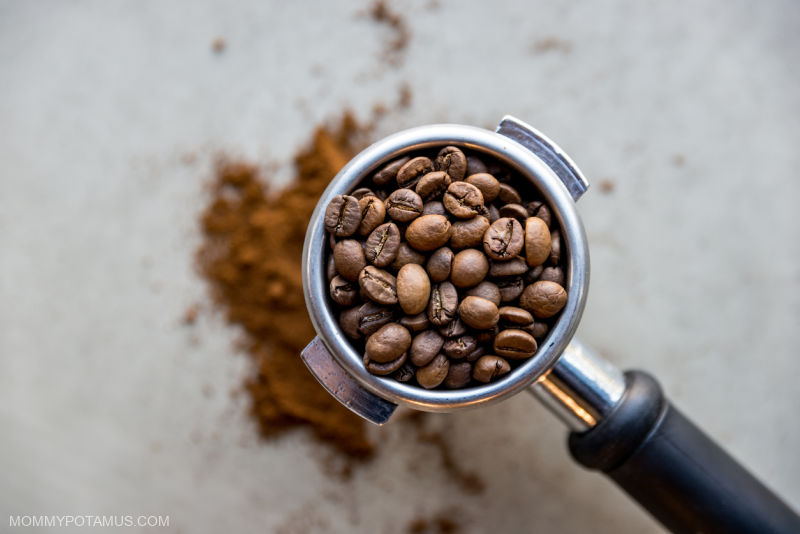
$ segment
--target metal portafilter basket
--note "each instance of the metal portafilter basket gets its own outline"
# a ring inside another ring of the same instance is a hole
[[[448,412],[495,402],[525,390],[537,397],[570,428],[568,444],[573,458],[583,466],[604,472],[673,532],[736,533],[800,533],[800,517],[734,460],[667,401],[654,377],[639,371],[622,372],[573,338],[584,308],[589,282],[589,257],[586,237],[575,203],[589,187],[587,181],[566,154],[549,139],[525,123],[507,115],[494,132],[464,125],[431,125],[406,130],[380,140],[357,155],[337,174],[321,197],[309,223],[303,251],[303,284],[307,307],[318,336],[303,350],[302,359],[321,384],[344,405],[373,424],[385,424],[399,404],[423,411]],[[327,204],[337,195],[348,193],[384,164],[410,153],[449,145],[456,146],[501,162],[532,183],[546,201],[561,230],[568,301],[535,355],[510,373],[489,384],[458,390],[429,390],[370,374],[339,326],[331,310],[326,274],[327,242],[323,219]]]

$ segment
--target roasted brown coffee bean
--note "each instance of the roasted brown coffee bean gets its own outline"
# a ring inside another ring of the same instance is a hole
[[[427,273],[423,267],[417,264],[408,264],[401,268],[397,276],[397,296],[399,304],[405,313],[411,315],[417,314],[423,312],[426,308],[429,301],[431,286],[429,278]]]
[[[473,155],[466,155],[467,164],[467,168],[466,175],[468,176],[481,173],[487,173],[488,171],[486,166],[482,160],[478,157]]]
[[[483,216],[478,215],[468,219],[456,220],[452,225],[452,234],[450,240],[450,246],[457,249],[471,247],[481,247],[483,236],[490,225],[489,220]]]
[[[383,326],[389,323],[393,320],[394,316],[393,310],[388,307],[381,306],[373,302],[369,301],[358,308],[357,319],[358,317],[358,329],[364,336],[368,336],[374,333]]]
[[[418,195],[422,198],[423,202],[430,201],[442,196],[452,181],[450,177],[445,171],[435,171],[424,175],[416,185],[415,190]]]
[[[439,215],[424,215],[413,220],[406,230],[405,236],[408,243],[414,248],[421,251],[429,251],[434,250],[444,245],[449,239],[452,232],[452,228],[449,221],[445,216]]]
[[[537,345],[536,341],[532,335],[520,329],[507,329],[499,332],[494,340],[494,351],[497,355],[512,359],[523,359],[531,357],[537,351]]]
[[[483,196],[478,188],[466,182],[458,181],[450,184],[443,196],[443,203],[448,212],[457,218],[466,219],[485,213],[484,201]]]
[[[485,161],[487,168],[486,172],[494,176],[499,182],[503,183],[507,183],[511,181],[512,175],[508,168],[499,162],[495,160],[489,160]]]
[[[395,180],[399,169],[409,161],[410,157],[404,157],[391,162],[375,173],[373,177],[373,182],[379,186],[384,186]]]
[[[507,204],[521,204],[521,197],[517,190],[511,186],[505,183],[501,183],[499,188],[498,197],[502,203]]]
[[[391,264],[395,259],[399,249],[401,237],[399,229],[395,224],[391,223],[385,223],[375,228],[366,241],[365,252],[366,260],[378,267],[385,267]]]
[[[496,335],[499,333],[499,328],[496,324],[495,326],[489,329],[478,331],[476,334],[476,338],[479,344],[491,343]]]
[[[398,171],[396,179],[397,183],[400,188],[414,188],[422,176],[434,170],[432,161],[426,157],[415,157],[402,166]]]
[[[426,266],[427,271],[432,281],[436,283],[447,280],[450,276],[454,257],[454,253],[448,247],[442,247],[433,252],[428,259]]]
[[[501,217],[507,217],[514,218],[524,223],[524,221],[529,217],[528,212],[521,204],[504,204],[499,210]]]
[[[551,281],[556,283],[564,287],[565,279],[563,271],[560,267],[547,267],[541,272],[540,280],[545,281]]]
[[[472,363],[476,361],[485,354],[485,350],[483,346],[478,346],[473,352],[466,356],[466,361]]]
[[[500,292],[501,302],[510,302],[519,298],[525,288],[523,281],[521,277],[504,277],[495,281]]]
[[[507,361],[500,357],[495,355],[484,355],[475,362],[473,369],[472,377],[479,382],[487,383],[508,373],[511,369]]]
[[[499,315],[501,324],[509,326],[522,326],[532,324],[534,320],[533,316],[526,310],[520,307],[508,306],[499,307]]]
[[[530,217],[525,222],[525,254],[527,263],[531,268],[543,264],[548,258],[551,251],[551,234],[549,229],[544,221],[537,217]]]
[[[370,189],[366,187],[362,187],[357,189],[349,194],[354,197],[360,201],[363,197],[370,196],[375,196],[375,193]],[[363,218],[363,207],[362,209],[362,220]]]
[[[394,360],[407,351],[411,345],[412,340],[409,331],[405,328],[397,323],[390,323],[383,326],[368,338],[366,344],[366,352],[370,359],[380,363],[385,363]]]
[[[426,313],[421,313],[411,316],[404,316],[400,319],[399,323],[410,331],[413,332],[419,332],[427,329],[430,325],[430,323]]]
[[[510,218],[500,218],[492,224],[486,232],[483,238],[483,246],[488,256],[495,260],[501,261],[508,260],[515,257],[521,252],[524,242],[524,238],[522,226],[516,219]]]
[[[361,221],[357,232],[362,236],[367,236],[384,221],[386,213],[384,203],[374,195],[370,194],[363,197],[359,200],[359,206],[361,214]]]
[[[528,269],[524,276],[524,280],[526,284],[531,284],[538,280],[543,271],[544,267],[542,264],[538,266],[534,267]]]
[[[471,380],[472,364],[468,362],[459,362],[457,363],[450,363],[448,372],[442,384],[444,388],[453,389],[457,389],[468,385]]]
[[[431,201],[424,203],[422,214],[424,215],[433,214],[446,216],[448,213],[444,207],[443,203],[439,201]]]
[[[518,276],[524,274],[528,271],[528,267],[525,261],[518,256],[507,261],[493,261],[490,266],[489,275],[493,277]]]
[[[493,204],[491,204],[488,208],[489,217],[490,224],[493,223],[499,219],[500,217],[499,211],[497,207]]]
[[[438,328],[439,333],[446,338],[451,338],[461,336],[467,333],[468,329],[464,322],[460,318],[456,317],[455,319],[446,324]]]
[[[416,369],[413,365],[406,361],[401,367],[401,368],[397,370],[393,376],[393,378],[399,382],[404,383],[411,381],[414,378]]]
[[[347,195],[336,195],[327,206],[324,218],[325,227],[329,232],[337,237],[346,237],[351,235],[356,232],[361,221],[361,214],[357,198]]]
[[[368,354],[365,354],[363,358],[363,362],[367,371],[374,375],[383,376],[391,374],[399,370],[404,364],[407,358],[407,354],[405,352],[395,359],[389,362],[380,363],[370,358]]]
[[[489,268],[489,263],[484,253],[476,249],[466,249],[457,253],[454,258],[450,278],[451,282],[458,288],[466,288],[475,286],[485,278]]]
[[[551,214],[549,209],[546,204],[540,201],[531,201],[533,202],[528,202],[525,206],[532,217],[537,217],[543,220],[548,227],[550,227],[552,222]]]
[[[357,281],[360,272],[367,264],[362,245],[359,241],[352,239],[346,239],[337,243],[332,251],[337,272],[343,277],[350,281]]]
[[[447,376],[449,369],[449,360],[442,354],[438,354],[432,361],[425,366],[417,369],[416,374],[416,378],[419,385],[427,389],[433,388],[441,384]]]
[[[358,339],[362,337],[362,335],[359,329],[359,311],[360,307],[356,306],[356,307],[346,309],[341,312],[339,316],[339,324],[342,330],[347,337],[353,339]]]
[[[326,276],[329,283],[334,277],[338,276],[335,264],[335,260],[331,252],[328,257],[326,264]]]
[[[484,198],[484,202],[488,204],[496,199],[500,190],[500,184],[495,177],[487,173],[477,173],[468,176],[464,181],[478,188],[481,192]]]
[[[538,321],[535,321],[532,328],[530,333],[532,334],[537,341],[541,341],[545,337],[549,331],[549,325],[546,323]]]
[[[435,161],[435,166],[436,170],[445,172],[455,181],[463,179],[466,173],[467,165],[467,160],[465,154],[458,148],[451,145],[440,150]]]
[[[357,303],[359,293],[359,287],[357,283],[349,281],[338,274],[330,283],[330,294],[332,299],[341,306],[351,306]]]
[[[446,281],[438,284],[432,287],[431,296],[427,312],[429,320],[433,325],[440,326],[447,324],[454,319],[458,308],[458,296],[456,288],[452,283]]]
[[[498,307],[492,302],[484,298],[472,296],[467,296],[460,304],[458,308],[459,316],[467,325],[480,330],[491,328],[496,325],[499,319]]]
[[[556,265],[559,263],[561,256],[561,245],[560,232],[558,229],[554,229],[551,233],[551,248],[549,257],[549,261],[552,265]]]
[[[396,278],[387,271],[368,265],[360,273],[358,279],[359,284],[365,295],[371,300],[379,304],[386,305],[393,305],[397,303],[397,295]]]
[[[488,281],[483,281],[467,291],[466,295],[481,297],[491,301],[496,305],[499,305],[501,301],[500,292],[498,286],[492,282]]]
[[[389,194],[385,189],[379,189],[374,192],[375,196],[383,202],[385,203],[386,200]]]
[[[398,189],[390,194],[385,203],[386,213],[394,220],[400,222],[408,222],[415,219],[421,215],[423,210],[423,203],[421,197],[416,193],[409,189]]]
[[[409,352],[409,358],[410,362],[417,366],[423,366],[428,364],[441,350],[445,341],[443,337],[433,330],[426,330],[413,338]]]
[[[423,254],[410,247],[405,241],[401,241],[395,259],[392,263],[391,268],[399,271],[399,269],[408,264],[416,264],[423,265],[426,263],[427,257]]]
[[[560,312],[567,302],[567,294],[563,287],[555,282],[547,281],[538,281],[531,285],[526,287],[520,298],[520,306],[529,311],[537,318],[549,318]]]
[[[442,349],[445,355],[453,359],[461,359],[472,353],[478,346],[478,343],[475,337],[467,335],[462,335],[462,336],[450,339],[444,342]]]

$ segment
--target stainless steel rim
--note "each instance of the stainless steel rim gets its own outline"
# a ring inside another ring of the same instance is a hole
[[[303,250],[303,285],[306,303],[313,325],[327,349],[344,369],[362,386],[382,398],[426,411],[448,411],[499,401],[522,390],[549,370],[556,362],[577,329],[585,303],[589,277],[589,258],[585,233],[573,200],[566,188],[553,171],[538,157],[514,141],[500,134],[479,128],[461,125],[440,124],[419,127],[399,132],[376,142],[352,159],[335,177],[322,195],[309,223]],[[372,375],[364,368],[361,355],[357,353],[339,327],[330,309],[326,276],[326,238],[323,221],[325,208],[334,196],[352,191],[359,182],[385,163],[406,153],[445,145],[454,145],[493,156],[517,171],[535,185],[552,208],[560,227],[567,256],[567,281],[568,301],[557,323],[540,346],[537,354],[500,380],[486,385],[451,391],[429,390]]]

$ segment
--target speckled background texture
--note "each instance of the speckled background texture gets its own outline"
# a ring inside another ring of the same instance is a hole
[[[492,128],[508,112],[532,124],[564,147],[594,185],[579,205],[590,242],[593,275],[580,337],[621,367],[646,369],[656,375],[675,403],[795,507],[800,509],[800,357],[800,223],[797,206],[800,198],[800,4],[790,1],[606,2],[393,2],[410,29],[408,46],[389,64],[384,53],[392,31],[364,15],[368,2],[193,1],[37,2],[1,0],[0,16],[0,531],[6,531],[10,514],[163,514],[174,532],[406,532],[412,519],[450,512],[464,533],[567,532],[651,533],[662,529],[603,477],[579,469],[567,456],[564,427],[526,394],[486,409],[431,417],[430,425],[449,434],[454,453],[487,483],[483,494],[464,494],[448,478],[430,445],[416,443],[399,425],[373,429],[379,456],[344,482],[325,473],[326,450],[299,431],[265,445],[247,415],[247,398],[229,393],[239,388],[250,363],[233,345],[238,333],[208,308],[207,288],[192,267],[213,155],[220,150],[275,167],[275,182],[288,180],[290,158],[316,125],[350,107],[365,121],[376,104],[392,106],[403,83],[412,90],[411,107],[390,112],[375,135],[429,122],[456,122]],[[181,324],[186,308],[201,302],[201,316],[191,329]],[[225,51],[214,54],[210,43],[222,35]]]

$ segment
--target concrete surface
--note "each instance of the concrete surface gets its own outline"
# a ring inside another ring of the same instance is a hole
[[[400,2],[412,36],[397,68],[381,61],[390,32],[364,16],[363,2],[63,2],[2,0],[0,7],[0,378],[0,531],[11,514],[165,514],[174,532],[403,532],[411,519],[451,508],[467,532],[660,532],[660,528],[609,483],[568,461],[562,426],[525,395],[486,409],[434,419],[453,436],[456,452],[487,481],[486,493],[466,496],[448,481],[431,451],[391,425],[374,433],[382,445],[379,459],[343,484],[325,475],[320,449],[301,432],[264,445],[245,415],[246,398],[230,395],[247,372],[247,360],[232,345],[237,333],[213,313],[203,313],[193,329],[180,325],[186,307],[207,300],[205,286],[193,272],[192,254],[199,241],[196,223],[215,150],[282,165],[276,181],[287,179],[287,161],[315,124],[349,106],[365,119],[375,103],[393,104],[400,84],[409,83],[414,104],[380,124],[381,133],[429,122],[450,121],[491,127],[505,113],[515,114],[547,133],[568,151],[595,185],[607,179],[614,190],[594,187],[580,205],[592,247],[592,287],[580,335],[621,366],[644,368],[657,375],[675,402],[795,507],[800,509],[800,409],[798,195],[800,120],[800,4],[793,2],[494,2]],[[223,54],[212,54],[211,41],[221,35],[228,44]]]

